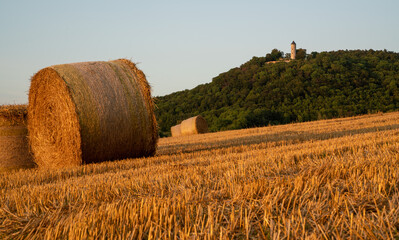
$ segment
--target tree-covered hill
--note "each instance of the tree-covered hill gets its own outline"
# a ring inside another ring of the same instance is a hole
[[[399,54],[394,52],[367,50],[337,51],[306,54],[306,50],[300,49],[298,54],[299,58],[290,62],[269,63],[278,59],[284,54],[276,49],[264,57],[255,57],[238,67],[221,74],[213,79],[211,83],[200,85],[193,89],[178,92],[155,98],[157,107],[156,112],[161,136],[170,135],[170,127],[189,117],[200,114],[207,120],[211,131],[245,128],[273,124],[279,124],[349,116],[368,113],[399,110]]]

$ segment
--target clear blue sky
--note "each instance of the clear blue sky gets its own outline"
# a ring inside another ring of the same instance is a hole
[[[190,89],[200,84],[209,82],[217,75],[245,62],[254,56],[263,56],[275,48],[289,53],[291,41],[295,40],[298,48],[306,48],[308,53],[315,51],[329,51],[343,49],[369,49],[399,52],[399,0],[357,0],[267,1],[206,0],[198,1],[183,0],[153,1],[88,1],[82,0],[54,1],[0,0],[0,104],[27,103],[30,80],[31,76],[42,68],[57,64],[86,61],[109,60],[120,58],[127,58],[139,63],[153,89],[153,96],[159,96],[186,89]]]

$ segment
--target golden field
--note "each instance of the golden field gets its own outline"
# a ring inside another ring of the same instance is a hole
[[[399,239],[399,112],[355,117],[196,135],[160,139],[156,157],[107,162],[51,171],[33,169],[0,174],[0,239],[324,239]]]

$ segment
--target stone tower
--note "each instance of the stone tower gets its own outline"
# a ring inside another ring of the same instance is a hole
[[[296,43],[293,41],[291,44],[291,58],[293,61],[296,57]]]

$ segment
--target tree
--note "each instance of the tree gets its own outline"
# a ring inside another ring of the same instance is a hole
[[[296,59],[305,59],[306,57],[306,49],[304,49],[300,48],[296,50]]]
[[[274,60],[275,61],[279,59],[283,56],[283,52],[282,52],[277,49],[273,49],[271,53],[271,56]]]

